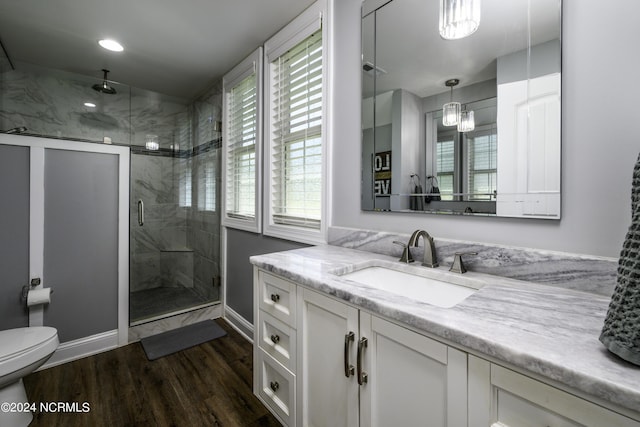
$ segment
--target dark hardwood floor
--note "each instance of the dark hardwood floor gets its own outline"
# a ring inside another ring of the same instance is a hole
[[[30,427],[141,426],[217,426],[224,427],[281,426],[278,422],[257,399],[252,393],[252,346],[220,318],[218,322],[229,335],[154,361],[149,362],[139,342],[113,350],[31,374],[23,380],[31,403],[50,402],[78,403],[80,411],[84,402],[88,402],[90,410],[84,413],[46,412],[36,413]]]

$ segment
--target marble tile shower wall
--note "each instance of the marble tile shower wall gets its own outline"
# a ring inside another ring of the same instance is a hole
[[[219,300],[221,283],[220,276],[220,214],[218,208],[221,204],[220,199],[220,132],[215,130],[213,125],[215,121],[220,121],[222,116],[222,91],[221,82],[217,82],[192,104],[192,117],[194,125],[194,146],[201,147],[203,151],[196,151],[190,160],[193,178],[192,193],[192,207],[187,218],[187,245],[193,249],[194,265],[194,289],[200,296],[208,301],[214,301]],[[207,188],[206,183],[207,173],[211,179]],[[208,197],[210,203],[205,203]],[[208,194],[204,193],[206,187]]]
[[[159,287],[184,286],[193,288],[193,254],[188,249],[186,236],[187,232],[186,212],[178,203],[176,195],[176,181],[174,177],[174,158],[166,157],[132,154],[131,163],[130,236],[131,237],[130,278],[130,288],[131,292]],[[141,226],[138,221],[138,201],[144,203],[144,222]]]
[[[112,95],[96,92],[90,86],[101,81],[101,77],[94,78],[61,71],[43,68],[28,64],[18,63],[15,71],[3,66],[0,75],[0,130],[23,126],[27,128],[27,133],[42,136],[101,142],[108,136],[113,143],[144,146],[148,134],[157,135],[161,148],[190,147],[189,101],[115,83],[110,83],[118,92]],[[86,102],[94,103],[95,107],[85,107]]]

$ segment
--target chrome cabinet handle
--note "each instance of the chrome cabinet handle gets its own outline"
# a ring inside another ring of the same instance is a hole
[[[275,344],[279,343],[280,339],[280,337],[278,335],[274,334],[275,335],[271,335],[270,340],[271,338],[271,341]]]
[[[270,297],[273,302],[279,302],[280,298],[280,295],[278,294],[271,294],[271,296]]]
[[[344,375],[348,378],[354,374],[354,369],[353,365],[350,365],[349,360],[349,344],[355,340],[355,336],[354,332],[350,332],[345,335],[344,348]]]
[[[367,347],[368,342],[367,338],[362,337],[358,342],[357,359],[357,371],[358,385],[362,385],[368,382],[368,374],[362,370],[362,357],[363,349]]]
[[[144,204],[142,200],[138,200],[138,222],[139,226],[143,226],[144,224]]]
[[[271,390],[275,393],[279,388],[279,383],[276,381],[272,381],[271,383],[270,381],[270,386]]]
[[[493,423],[490,427],[509,427],[508,425],[498,421],[498,422]]]

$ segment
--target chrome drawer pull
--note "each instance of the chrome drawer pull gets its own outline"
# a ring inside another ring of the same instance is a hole
[[[279,383],[276,381],[272,381],[271,383],[270,381],[270,386],[271,390],[275,393],[279,388]]]
[[[344,348],[344,375],[348,378],[354,374],[354,369],[353,365],[350,365],[349,360],[349,344],[355,340],[355,336],[354,332],[350,332],[345,335]]]
[[[272,301],[278,303],[280,299],[280,295],[278,294],[271,294],[270,298],[271,298]]]
[[[357,371],[358,385],[362,385],[368,382],[368,374],[362,370],[362,357],[363,349],[367,347],[368,342],[367,338],[362,337],[358,342],[357,359]]]
[[[280,337],[279,336],[274,334],[275,335],[271,335],[270,340],[271,338],[271,341],[275,344],[279,343],[280,339]]]

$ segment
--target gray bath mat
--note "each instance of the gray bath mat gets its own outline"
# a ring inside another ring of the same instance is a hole
[[[226,333],[213,319],[200,322],[141,339],[141,343],[146,354],[149,360],[154,360],[226,335]]]

